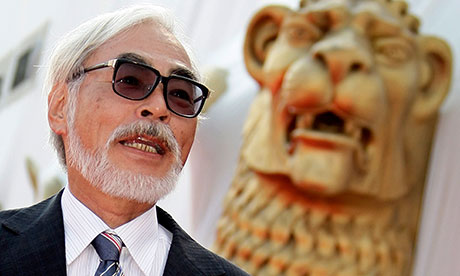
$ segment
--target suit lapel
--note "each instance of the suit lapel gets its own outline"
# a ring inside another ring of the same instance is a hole
[[[23,209],[4,221],[3,226],[8,229],[11,235],[8,239],[14,265],[18,271],[18,275],[66,275],[65,245],[63,219],[62,215],[61,202],[62,191],[51,198],[31,207]]]
[[[52,275],[57,276],[66,275],[65,241],[61,202],[62,191],[49,199],[31,207],[20,210],[3,222],[3,227],[7,229],[7,235],[0,237],[0,245],[7,249],[5,253],[9,256],[7,273],[1,275]],[[168,213],[157,207],[158,222],[172,233],[173,237],[164,273],[165,276],[188,276],[203,275],[210,276],[225,275],[225,271],[215,256],[197,243],[181,229]]]
[[[180,227],[172,218],[172,217],[160,208],[157,206],[157,214],[159,223],[173,234],[173,238],[170,249],[164,273],[163,275],[168,276],[207,275],[207,276],[216,275],[225,275],[225,272],[218,261],[217,262],[216,257],[197,243],[186,233]]]

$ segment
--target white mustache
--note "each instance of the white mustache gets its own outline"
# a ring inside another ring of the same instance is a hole
[[[163,123],[155,122],[141,121],[137,121],[132,123],[120,126],[115,129],[108,140],[106,146],[107,148],[113,143],[122,139],[126,137],[135,136],[139,136],[144,135],[154,137],[158,139],[166,145],[166,146],[176,158],[180,160],[181,154],[178,143],[172,131],[168,125]]]

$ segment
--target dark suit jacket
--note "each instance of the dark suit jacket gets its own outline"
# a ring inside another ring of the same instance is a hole
[[[62,191],[56,195],[31,207],[0,212],[0,276],[46,275],[51,276],[66,275],[65,243],[61,201]],[[161,209],[157,207],[158,222],[173,234],[173,238],[165,268],[164,275],[248,275],[227,261],[204,248],[197,243],[181,229],[171,216]]]

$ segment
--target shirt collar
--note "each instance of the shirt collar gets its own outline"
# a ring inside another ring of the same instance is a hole
[[[154,206],[141,215],[130,221],[118,227],[114,230],[120,237],[128,250],[130,254],[141,269],[146,275],[150,275],[151,265],[154,262],[155,254],[152,254],[152,250],[156,250],[158,246],[158,224],[156,212],[156,207]]]
[[[108,227],[102,220],[76,198],[73,195],[67,187],[64,190],[61,201],[63,216],[65,236],[66,260],[67,265],[71,264],[93,240],[98,234],[106,230]]]
[[[151,250],[157,247],[158,243],[158,224],[156,210],[156,206],[154,206],[136,218],[114,229],[110,229],[107,224],[77,199],[70,191],[67,186],[63,193],[61,202],[63,214],[65,236],[66,260],[67,265],[71,264],[83,251],[92,241],[97,235],[106,230],[111,230],[119,235],[134,260],[145,274],[149,275],[151,268],[151,264],[154,262],[155,254],[151,254]]]

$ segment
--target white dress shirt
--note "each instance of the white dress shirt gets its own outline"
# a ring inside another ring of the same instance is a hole
[[[125,246],[122,249],[120,256],[120,265],[125,275],[162,275],[165,267],[172,239],[172,233],[167,230],[158,223],[156,213],[156,205],[138,217],[114,229],[110,229],[101,219],[72,195],[67,186],[63,193],[61,202],[64,222],[67,275],[71,276],[94,275],[100,261],[99,257],[91,243],[94,238],[103,231],[110,230],[116,233],[122,240]]]

